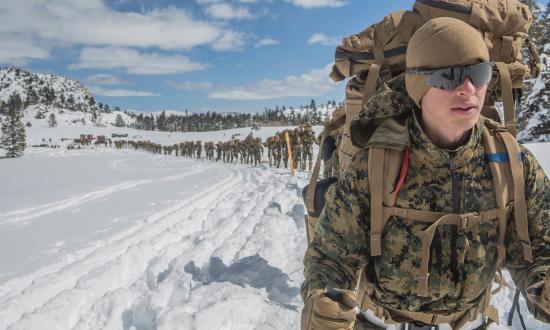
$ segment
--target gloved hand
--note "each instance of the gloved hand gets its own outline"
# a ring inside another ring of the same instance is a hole
[[[328,330],[353,329],[356,318],[355,308],[357,296],[354,292],[347,290],[340,290],[341,296],[340,302],[332,300],[325,294],[325,290],[317,289],[309,292],[307,300],[301,316],[301,330]]]
[[[546,279],[538,282],[531,286],[527,289],[527,293],[528,299],[536,304],[547,313],[550,314],[550,269],[546,275]]]
[[[546,313],[550,314],[550,279],[547,275],[545,282],[543,289],[542,289],[540,306]]]

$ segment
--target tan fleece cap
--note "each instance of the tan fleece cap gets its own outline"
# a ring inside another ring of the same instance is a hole
[[[480,33],[474,28],[468,24],[460,20],[448,17],[440,17],[429,20],[415,32],[409,42],[406,55],[406,68],[416,68],[421,67],[435,69],[464,64],[488,61],[490,60],[488,49]],[[429,88],[426,83],[425,76],[412,74],[407,73],[405,78],[407,91],[409,95],[415,102],[421,108],[420,101]]]

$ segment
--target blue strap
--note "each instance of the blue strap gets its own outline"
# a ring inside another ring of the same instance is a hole
[[[509,153],[503,152],[499,153],[493,153],[487,154],[487,158],[489,162],[493,162],[500,163],[509,162],[510,160],[508,154]],[[521,151],[518,155],[519,160],[523,162],[524,156],[524,155]]]

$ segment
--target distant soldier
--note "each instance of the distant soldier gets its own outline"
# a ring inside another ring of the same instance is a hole
[[[195,144],[196,158],[200,160],[201,159],[202,149],[202,142],[199,140],[198,142],[197,140]]]
[[[313,145],[318,143],[312,128],[310,125],[304,127],[302,134],[302,170],[305,170],[307,162],[309,172],[312,168],[313,156]]]
[[[216,162],[217,162],[221,159],[222,153],[223,144],[222,142],[218,142],[216,145]]]
[[[280,166],[281,157],[280,146],[280,132],[276,132],[276,133],[273,137],[272,148],[272,152],[273,162],[274,160],[273,166],[277,167],[278,169]]]
[[[264,149],[262,143],[261,138],[257,137],[254,142],[253,144],[253,148],[252,152],[254,164],[256,166],[260,164],[261,162],[262,155],[264,151]]]
[[[268,156],[269,166],[273,166],[273,164],[272,159],[274,162],[273,151],[273,146],[274,136],[273,136],[266,138],[265,147],[267,148]]]

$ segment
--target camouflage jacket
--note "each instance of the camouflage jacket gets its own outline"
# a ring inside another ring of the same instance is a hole
[[[351,163],[337,183],[330,187],[326,194],[326,204],[317,224],[313,240],[304,257],[304,270],[305,280],[302,286],[302,296],[305,300],[308,290],[327,286],[352,289],[356,286],[358,270],[363,269],[370,274],[376,284],[376,298],[383,304],[395,309],[439,313],[462,311],[476,305],[493,279],[497,265],[497,227],[495,223],[480,224],[476,234],[448,225],[439,226],[431,246],[429,269],[430,275],[427,298],[416,295],[416,276],[420,269],[421,232],[427,228],[427,224],[391,217],[384,229],[382,237],[382,255],[373,259],[370,255],[370,200],[367,165],[368,161],[368,149],[361,149],[354,156]],[[407,95],[402,81],[390,81],[372,98],[367,107],[378,107],[389,114],[405,113],[404,140],[408,140],[410,155],[406,181],[399,192],[396,207],[454,213],[478,212],[496,207],[492,178],[481,136],[484,120],[483,116],[472,130],[468,143],[454,151],[442,150],[433,145],[423,131],[418,121],[414,104]],[[550,265],[550,182],[532,153],[522,146],[526,197],[530,237],[533,248],[534,264],[524,262],[522,249],[516,234],[513,217],[509,217],[506,235],[506,266],[510,271],[516,285],[523,290],[543,278]],[[530,304],[531,311],[537,314],[539,319],[550,321],[543,311]],[[368,117],[368,112],[363,111],[358,118]],[[453,175],[458,186],[453,189]]]

